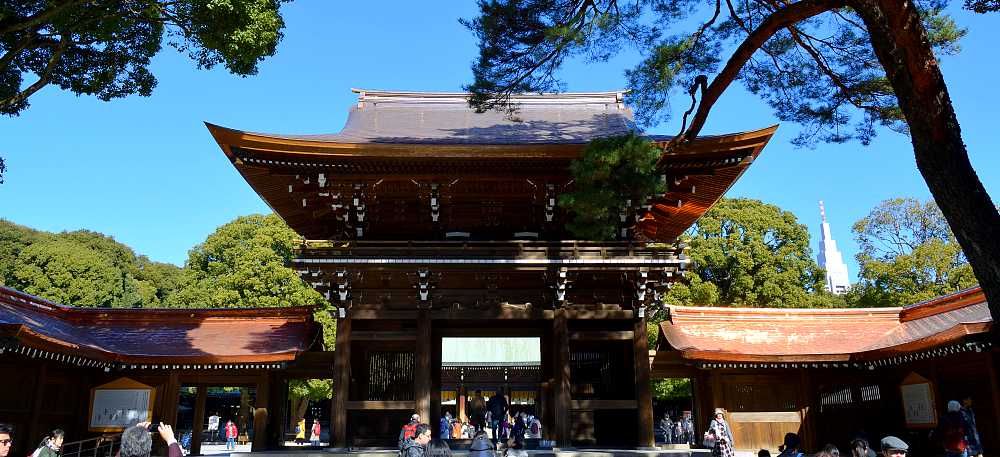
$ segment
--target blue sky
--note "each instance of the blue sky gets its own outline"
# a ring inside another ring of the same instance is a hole
[[[339,131],[355,98],[349,88],[455,91],[471,79],[469,65],[476,54],[476,41],[456,20],[475,15],[475,2],[435,1],[422,2],[298,0],[283,7],[287,27],[277,55],[263,63],[259,75],[247,79],[233,76],[220,69],[200,71],[184,56],[167,47],[152,64],[159,83],[151,98],[132,97],[107,103],[48,87],[34,97],[29,111],[17,118],[0,118],[0,154],[8,161],[7,183],[0,185],[0,217],[50,232],[84,228],[108,234],[155,260],[183,265],[188,249],[201,241],[218,226],[240,215],[269,210],[227,161],[203,125],[203,121],[246,130],[285,133],[327,133]],[[757,198],[794,212],[812,231],[814,253],[819,232],[818,200],[824,200],[834,236],[845,254],[853,280],[857,273],[850,225],[882,200],[897,196],[930,197],[916,169],[908,138],[886,131],[868,148],[857,144],[821,145],[813,149],[797,149],[789,143],[798,127],[784,123],[762,156],[727,195]],[[943,67],[974,165],[994,200],[1000,191],[1000,160],[996,153],[996,120],[1000,118],[1000,93],[986,76],[1000,74],[995,45],[1000,42],[1000,16],[982,16],[954,9],[958,22],[970,29],[959,56],[943,57]],[[730,89],[715,108],[704,134],[759,129],[777,122],[769,108],[738,85]],[[604,64],[569,63],[561,74],[571,91],[613,90],[625,87],[623,72],[639,59],[631,50]],[[676,118],[649,133],[676,133]]]

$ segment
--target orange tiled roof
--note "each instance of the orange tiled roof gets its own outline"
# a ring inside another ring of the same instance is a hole
[[[57,304],[10,288],[0,287],[0,334],[14,340],[21,347],[108,363],[141,364],[197,364],[270,363],[294,360],[297,354],[307,349],[316,333],[309,307],[253,309],[132,309],[78,308]]]
[[[683,359],[700,361],[778,362],[843,362],[891,356],[921,350],[959,341],[968,335],[988,332],[992,322],[985,297],[979,286],[932,300],[901,308],[835,309],[797,309],[670,307],[671,319],[660,324],[661,348],[678,351]]]

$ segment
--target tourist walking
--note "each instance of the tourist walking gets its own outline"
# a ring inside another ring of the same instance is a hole
[[[235,423],[231,420],[228,420],[225,427],[226,445],[226,450],[235,450],[236,444],[236,440],[238,436],[238,429]]]
[[[295,443],[298,445],[305,443],[305,421],[304,417],[301,417],[296,424],[295,431],[296,435],[295,436]]]
[[[64,431],[60,429],[54,429],[44,437],[36,450],[32,453],[32,457],[58,457],[62,445],[64,440]]]
[[[790,432],[785,434],[782,445],[779,448],[780,452],[778,457],[802,457],[803,453],[800,451],[801,441],[800,437],[795,433]]]
[[[312,446],[320,446],[321,427],[320,423],[318,419],[314,419],[314,421],[311,430],[310,438],[310,442]]]
[[[152,449],[152,442],[150,430],[150,422],[143,422],[127,428],[122,432],[119,453],[119,457],[149,457]],[[155,428],[156,431],[165,442],[168,448],[168,457],[182,457],[183,453],[176,439],[171,426],[161,422]]]
[[[695,434],[693,420],[691,411],[683,411],[679,426],[680,430],[679,437],[681,437],[674,442],[678,443],[686,443],[693,447],[695,443]]]
[[[405,439],[399,453],[400,457],[424,457],[427,445],[431,440],[431,426],[421,423],[414,428],[414,437]]]
[[[904,457],[908,451],[908,444],[897,437],[893,436],[886,436],[881,441],[881,451],[883,457]]]
[[[674,444],[674,424],[670,416],[669,412],[663,414],[663,416],[659,422],[659,428],[662,432],[663,436],[663,442],[666,444]]]
[[[495,448],[489,439],[485,431],[478,431],[475,435],[469,449],[469,457],[495,457]]]
[[[528,424],[527,438],[532,439],[542,439],[542,425],[538,417],[531,415],[529,417]]]
[[[503,394],[498,392],[498,393],[490,398],[487,407],[491,416],[490,422],[490,426],[493,431],[493,437],[495,443],[505,435],[500,432],[504,429],[502,427],[506,421],[509,407],[506,398]]]
[[[417,428],[420,424],[420,418],[419,414],[411,414],[410,421],[402,426],[398,439],[398,448],[402,449],[406,441],[415,437]]]
[[[964,419],[960,411],[962,405],[958,402],[953,400],[947,403],[947,411],[942,417],[939,423],[937,431],[939,440],[945,452],[946,457],[968,457],[967,449],[968,445],[967,438],[967,427]]]
[[[981,457],[983,453],[982,443],[977,428],[975,415],[972,409],[972,396],[966,396],[962,402],[962,407],[960,411],[967,427],[966,433],[966,437],[968,445],[967,449],[969,457]]]
[[[425,457],[452,457],[452,453],[449,445],[445,441],[441,440],[432,440],[427,446],[426,450]]]
[[[452,421],[452,417],[450,411],[446,411],[444,416],[441,417],[439,425],[439,440],[446,440],[451,437]]]
[[[486,405],[480,390],[476,390],[471,402],[471,414],[472,412],[471,420],[472,424],[477,432],[483,430],[485,425]]]
[[[710,422],[708,430],[705,435],[703,444],[711,448],[713,457],[735,457],[734,444],[730,427],[725,418],[725,410],[721,408],[716,408],[714,414],[714,419]]]
[[[876,457],[875,453],[870,447],[869,443],[866,439],[858,437],[852,440],[850,444],[851,448],[851,453],[852,457]]]
[[[13,445],[13,428],[8,424],[0,423],[0,457],[8,457]]]

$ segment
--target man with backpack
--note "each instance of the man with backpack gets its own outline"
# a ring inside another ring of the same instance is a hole
[[[414,433],[413,437],[405,439],[399,451],[399,457],[424,457],[427,445],[431,440],[431,427],[427,424],[418,423],[414,428]]]
[[[408,439],[413,439],[416,435],[417,428],[420,424],[420,418],[419,414],[412,414],[408,423],[402,426],[398,440],[398,447],[401,451]]]

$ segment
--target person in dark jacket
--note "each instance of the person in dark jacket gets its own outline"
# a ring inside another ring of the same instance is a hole
[[[32,453],[32,457],[58,457],[64,438],[64,432],[60,429],[55,429],[45,436],[37,449]]]
[[[490,398],[487,404],[487,407],[491,416],[490,421],[491,428],[493,432],[494,444],[502,437],[501,427],[506,421],[508,410],[508,404],[506,398],[502,393],[498,392],[497,394]]]
[[[452,453],[449,445],[445,441],[441,440],[432,440],[427,446],[425,457],[452,457]]]
[[[13,445],[13,428],[8,424],[4,423],[0,423],[0,457],[8,457]]]
[[[469,449],[468,457],[495,457],[495,448],[485,431],[478,431],[475,435]]]
[[[126,428],[122,434],[120,448],[116,457],[149,457],[152,446],[152,442],[151,435],[148,430],[150,422],[143,422],[131,427]],[[160,436],[166,443],[168,447],[168,457],[182,457],[183,453],[175,437],[171,426],[161,423],[157,427],[157,431]]]
[[[431,427],[427,424],[422,423],[417,425],[415,430],[415,434],[413,438],[406,438],[400,451],[400,457],[424,457],[427,445],[431,440]]]

